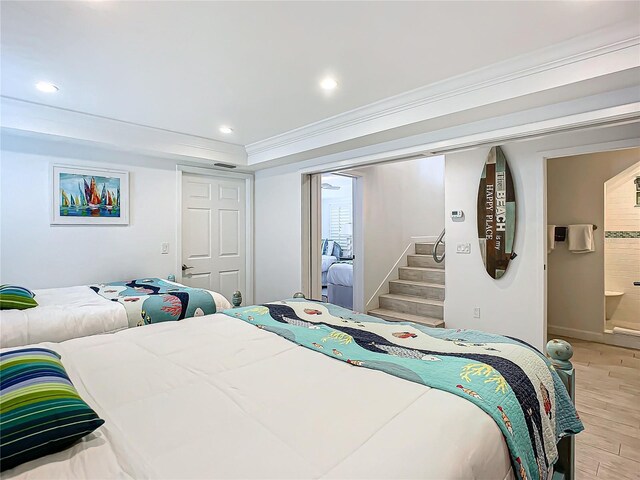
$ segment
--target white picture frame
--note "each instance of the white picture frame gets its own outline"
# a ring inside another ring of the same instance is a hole
[[[51,167],[51,190],[50,194],[51,214],[51,225],[129,225],[129,172],[117,170],[54,164]]]

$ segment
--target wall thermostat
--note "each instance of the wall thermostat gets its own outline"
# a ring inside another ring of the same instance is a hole
[[[461,210],[455,210],[451,211],[451,219],[454,220],[459,220],[464,219],[464,212]]]

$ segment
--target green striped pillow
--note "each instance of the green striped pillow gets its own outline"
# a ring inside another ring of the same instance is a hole
[[[70,380],[56,352],[42,348],[27,348],[0,353],[0,470],[5,470],[26,462],[67,448],[84,436],[95,430],[104,422],[80,397]]]
[[[22,287],[11,285],[0,285],[0,310],[9,309],[20,309],[20,310],[34,307],[38,305],[34,298],[35,295],[29,290]]]

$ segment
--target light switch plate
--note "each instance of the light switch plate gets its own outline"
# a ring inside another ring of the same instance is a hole
[[[471,248],[471,244],[469,243],[458,243],[456,247],[456,253],[461,254],[470,254]]]
[[[164,242],[162,243],[161,244],[161,254],[168,254],[169,252],[169,243],[165,242]]]
[[[479,307],[475,307],[473,311],[473,317],[476,318],[480,318],[480,309]]]

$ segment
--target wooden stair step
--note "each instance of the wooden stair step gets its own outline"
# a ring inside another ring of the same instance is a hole
[[[430,271],[442,273],[444,270],[444,268],[438,267],[425,267],[406,266],[402,266],[397,268],[405,268],[405,269]]]
[[[392,280],[389,282],[396,282],[411,285],[430,287],[437,288],[444,288],[446,287],[442,284],[430,282],[419,281],[407,280],[398,279],[396,280]]]
[[[393,280],[389,282],[389,293],[414,296],[443,301],[445,297],[445,288],[444,284],[412,280],[401,279],[397,280]]]
[[[394,294],[384,294],[379,296],[379,307],[385,309],[416,315],[443,319],[444,315],[444,304],[441,300],[429,299],[408,295]]]
[[[444,306],[444,302],[442,301],[431,299],[427,299],[419,297],[399,294],[384,294],[380,296],[382,297],[394,299],[416,303],[423,304],[433,305]]]
[[[415,242],[415,253],[417,254],[432,255],[435,243],[436,242]],[[440,254],[444,252],[444,245],[440,244],[437,251]]]
[[[432,268],[445,269],[445,262],[438,263],[433,259],[432,255],[415,254],[407,255],[408,266],[413,267],[419,267]]]
[[[399,267],[399,275],[401,280],[420,281],[431,283],[444,285],[445,277],[445,270],[441,268],[421,267],[407,266],[405,267]]]
[[[368,314],[374,316],[390,321],[404,321],[411,322],[435,328],[444,328],[445,325],[442,319],[414,315],[380,308],[368,311]]]

